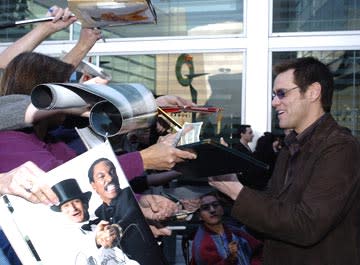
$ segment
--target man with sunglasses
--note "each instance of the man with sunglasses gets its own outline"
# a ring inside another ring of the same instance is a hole
[[[233,265],[261,264],[261,254],[262,244],[243,229],[228,224],[224,224],[222,219],[224,214],[224,210],[218,198],[217,194],[213,192],[204,195],[200,197],[200,206],[199,213],[200,219],[203,223],[199,227],[195,235],[192,246],[192,256],[190,264],[193,265],[235,264]]]
[[[234,176],[211,177],[210,184],[235,200],[232,210],[233,217],[265,235],[264,248],[264,265],[295,265],[299,264],[314,265],[353,265],[360,264],[360,218],[360,172],[358,165],[360,158],[360,144],[347,129],[338,125],[330,113],[334,85],[333,76],[327,67],[315,58],[307,57],[283,63],[275,67],[276,77],[274,81],[272,105],[277,113],[280,127],[286,129],[293,129],[285,139],[285,144],[278,156],[267,192],[256,191],[240,184]]]

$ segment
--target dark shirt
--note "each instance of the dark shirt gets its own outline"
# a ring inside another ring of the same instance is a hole
[[[327,116],[327,114],[324,114],[324,115],[311,125],[307,128],[300,134],[297,134],[294,129],[290,133],[285,139],[284,142],[286,146],[289,150],[290,157],[289,158],[289,162],[288,169],[286,175],[284,184],[286,184],[289,178],[293,176],[295,160],[300,150],[300,146],[304,144],[311,136],[316,128]]]
[[[250,156],[252,156],[253,152],[252,154],[252,151],[247,148],[240,142],[238,143],[234,143],[232,146],[232,148],[244,153]]]

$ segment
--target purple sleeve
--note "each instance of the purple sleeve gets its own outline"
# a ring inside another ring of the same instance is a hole
[[[126,176],[128,181],[129,181],[138,176],[142,175],[144,171],[143,162],[141,157],[140,152],[133,152],[124,154],[118,156],[118,160]]]

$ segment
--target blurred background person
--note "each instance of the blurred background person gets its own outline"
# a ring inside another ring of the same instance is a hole
[[[199,226],[193,239],[191,265],[220,265],[225,264],[248,265],[260,265],[261,263],[262,243],[248,233],[241,227],[225,224],[223,221],[224,210],[216,192],[211,192],[200,197],[200,204],[199,215],[202,222]]]

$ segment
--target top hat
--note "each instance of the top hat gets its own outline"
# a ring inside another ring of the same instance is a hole
[[[60,212],[61,210],[61,206],[65,203],[71,200],[78,199],[79,199],[84,203],[88,204],[89,201],[92,194],[90,191],[83,193],[80,188],[79,185],[75,179],[66,179],[56,184],[51,188],[55,193],[59,199],[59,203],[58,205],[54,205],[50,207],[53,211]]]

